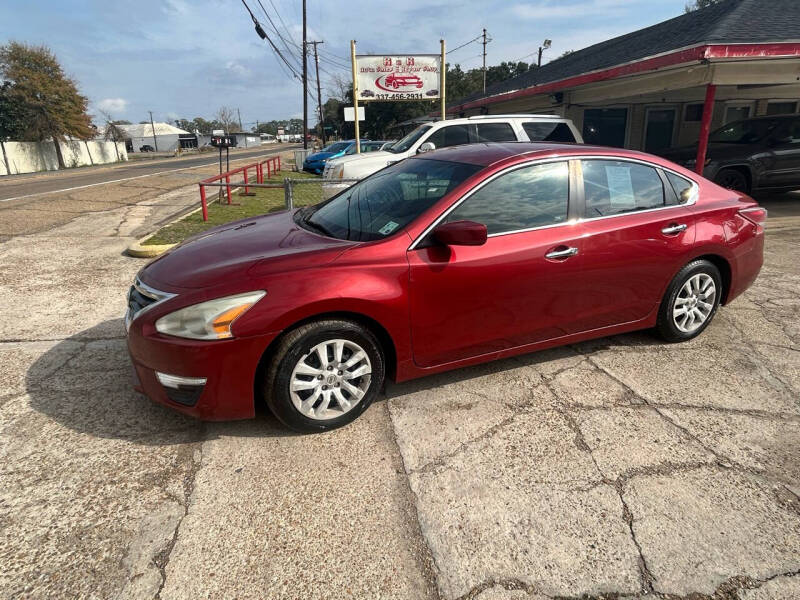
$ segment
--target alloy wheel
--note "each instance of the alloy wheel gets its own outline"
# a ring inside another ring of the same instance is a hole
[[[715,307],[716,295],[716,288],[713,278],[705,273],[699,273],[692,276],[684,283],[676,297],[673,307],[673,320],[676,327],[684,333],[691,333],[700,328],[708,319]]]
[[[348,412],[360,402],[368,390],[371,382],[372,366],[366,351],[353,341],[342,339],[331,339],[317,344],[299,359],[292,372],[289,382],[290,397],[296,409],[306,417],[317,420],[328,420],[337,418]]]

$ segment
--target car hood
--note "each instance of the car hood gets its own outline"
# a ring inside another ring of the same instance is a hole
[[[706,155],[707,158],[713,160],[722,160],[732,158],[741,158],[749,156],[753,151],[753,147],[749,144],[717,143],[709,143]],[[695,160],[697,153],[697,144],[668,149],[659,153],[662,157],[677,163],[684,163],[690,160]]]
[[[358,154],[335,158],[336,165],[344,164],[345,168],[350,164],[358,163],[358,167],[369,167],[377,170],[394,162],[402,160],[408,156],[407,152],[397,154],[385,151],[375,151],[359,155]]]
[[[300,227],[294,222],[293,212],[285,211],[278,213],[245,219],[223,225],[188,239],[146,266],[139,275],[143,282],[164,291],[186,288],[192,289],[210,287],[235,279],[259,277],[276,272],[323,266],[333,260],[354,242],[321,236]]]

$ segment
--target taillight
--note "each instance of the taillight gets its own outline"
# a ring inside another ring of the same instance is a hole
[[[767,219],[768,211],[764,208],[760,206],[755,206],[743,209],[738,211],[741,216],[754,224],[763,226]]]

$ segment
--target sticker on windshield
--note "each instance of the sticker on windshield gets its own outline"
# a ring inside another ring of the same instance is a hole
[[[380,234],[385,235],[389,234],[397,228],[399,224],[393,221],[390,221],[384,225],[379,231]]]

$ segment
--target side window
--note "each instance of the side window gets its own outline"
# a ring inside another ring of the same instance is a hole
[[[691,192],[693,184],[690,180],[668,171],[665,171],[666,176],[672,187],[678,199],[678,202],[682,204],[686,203],[689,199],[689,195]]]
[[[582,164],[585,195],[585,218],[591,218],[612,215],[660,207],[665,205],[665,194],[662,180],[655,168],[625,161],[599,160],[584,160]]]
[[[522,125],[531,142],[539,141],[562,142],[576,143],[576,140],[572,132],[566,124],[562,122],[555,123],[543,122],[526,122]]]
[[[447,216],[447,221],[469,220],[487,225],[488,235],[521,230],[561,223],[567,221],[569,188],[569,171],[567,162],[556,162],[523,167],[502,175],[488,183],[468,198]]]
[[[477,123],[477,142],[494,142],[517,141],[517,138],[510,123]]]
[[[466,124],[442,127],[436,131],[424,141],[433,143],[437,149],[456,145],[469,144],[468,127]]]

